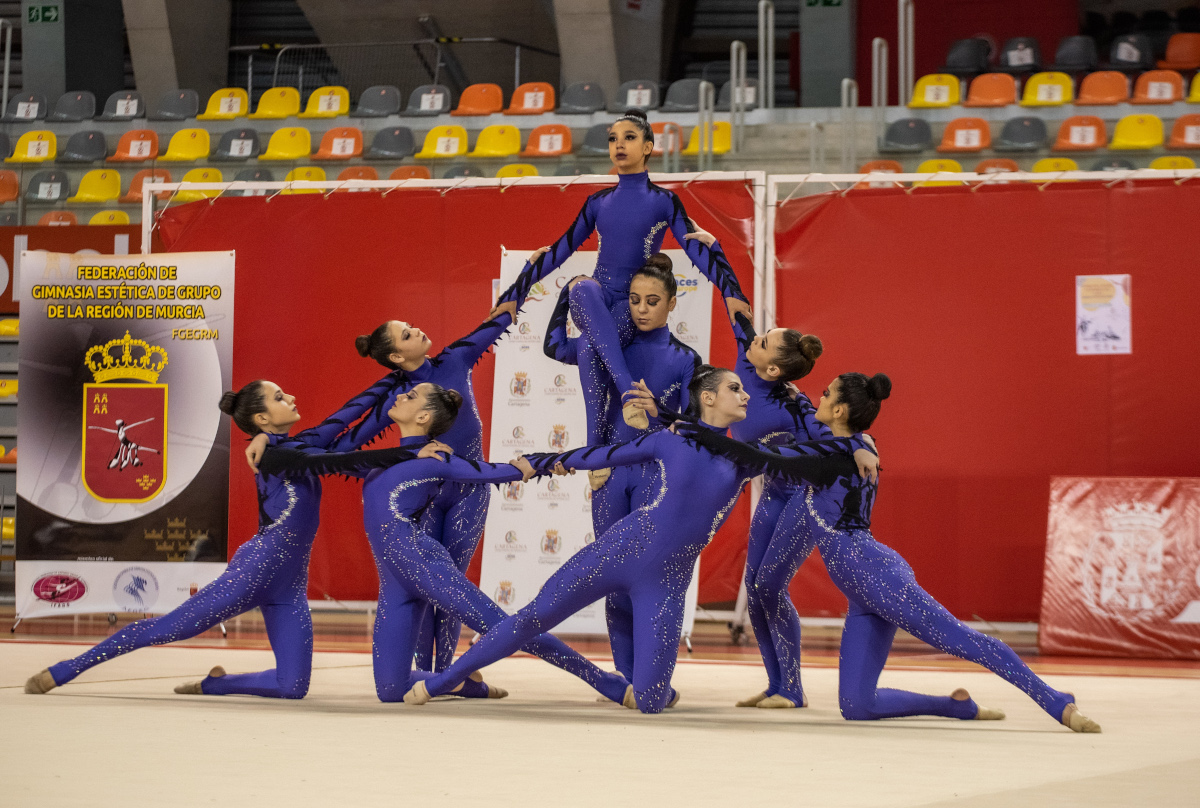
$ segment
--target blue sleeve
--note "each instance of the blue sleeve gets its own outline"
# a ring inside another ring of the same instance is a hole
[[[462,458],[451,455],[444,464],[438,461],[443,467],[441,475],[444,479],[460,482],[487,484],[520,481],[523,475],[520,470],[509,464],[496,464]]]
[[[685,240],[685,236],[694,230],[690,224],[685,210],[677,194],[670,192],[673,207],[667,219],[670,230],[681,247],[693,263],[721,292],[723,297],[732,297],[748,302],[740,287],[739,282],[719,243],[715,242],[711,248],[705,245],[699,239]]]
[[[468,369],[474,366],[479,360],[506,332],[512,322],[512,317],[507,313],[502,313],[495,318],[484,322],[469,334],[446,346],[438,355],[438,360],[453,359],[461,363]]]
[[[844,439],[805,443],[783,448],[772,447],[770,452],[707,429],[700,429],[690,437],[703,446],[729,459],[751,476],[763,473],[776,474],[797,483],[806,483],[824,487],[830,485],[840,478],[850,479],[857,474],[857,465],[850,454],[852,439]]]
[[[578,351],[577,338],[572,338],[568,336],[569,292],[569,286],[564,286],[551,316],[544,342],[544,354],[550,358],[566,364],[578,365]]]
[[[768,451],[789,457],[806,456],[816,456],[825,457],[837,454],[847,454],[851,455],[856,451],[862,449],[875,453],[871,448],[862,438],[859,433],[848,438],[836,438],[832,437],[810,441],[793,443],[778,447],[774,446],[769,447]]]
[[[338,451],[338,438],[349,429],[352,424],[366,413],[381,404],[395,388],[399,371],[394,371],[381,379],[366,390],[352,398],[337,411],[316,427],[304,430],[289,439],[309,446]]]
[[[417,454],[407,449],[396,447],[387,449],[344,452],[328,452],[299,442],[286,440],[269,447],[260,462],[259,470],[262,475],[284,475],[302,473],[364,477],[373,469],[390,467],[402,462],[418,458]]]
[[[676,343],[678,372],[677,377],[679,388],[674,402],[668,401],[660,402],[660,406],[679,412],[685,412],[690,404],[689,388],[696,369],[702,364],[699,354],[681,341],[672,338]]]
[[[829,427],[816,419],[816,410],[807,396],[803,393],[799,393],[791,402],[791,407],[800,423],[811,439],[816,440],[832,439],[833,434]],[[859,448],[868,448],[864,442]]]
[[[609,445],[584,447],[557,454],[532,454],[526,456],[539,474],[546,474],[551,472],[556,463],[560,462],[569,470],[594,470],[623,465],[635,465],[653,460],[656,456],[656,438],[663,432],[653,432],[626,443]]]
[[[398,369],[390,374],[391,386],[363,418],[339,435],[328,448],[331,452],[349,452],[368,445],[393,427],[394,423],[387,414],[400,393],[407,391],[411,383],[406,373]]]
[[[593,197],[589,197],[575,220],[565,234],[552,245],[550,251],[541,255],[531,264],[527,262],[517,280],[500,296],[499,303],[515,301],[519,303],[524,301],[534,284],[564,263],[587,239],[596,228],[596,217],[593,202]]]

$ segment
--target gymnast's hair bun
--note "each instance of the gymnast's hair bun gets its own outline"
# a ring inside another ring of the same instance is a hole
[[[355,347],[360,356],[365,357],[369,356],[371,339],[369,335],[359,335],[355,341]]]
[[[231,391],[227,391],[223,393],[218,406],[220,410],[227,415],[232,415],[236,409],[239,393]]]
[[[890,395],[892,384],[889,377],[882,373],[877,373],[867,381],[867,391],[870,397],[875,400],[880,401],[887,399]]]
[[[635,108],[631,108],[626,110],[621,117],[632,118],[638,118],[648,123],[648,118],[647,113],[643,110]]]
[[[814,362],[823,354],[823,345],[819,337],[809,334],[802,336],[799,342],[799,350],[810,362]]]
[[[669,272],[673,271],[673,263],[670,257],[661,252],[653,253],[646,261],[644,265],[652,267]]]
[[[463,402],[463,397],[457,390],[449,389],[445,391],[448,400],[456,411],[460,408]]]

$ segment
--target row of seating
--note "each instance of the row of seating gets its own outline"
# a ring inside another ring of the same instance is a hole
[[[1057,172],[1079,170],[1079,164],[1071,158],[1051,157],[1037,160],[1029,170],[1036,173]],[[1146,167],[1153,170],[1173,171],[1194,169],[1198,166],[1193,158],[1175,155],[1158,157]],[[977,162],[973,173],[986,174],[1021,170],[1016,161],[1010,158],[988,158]],[[954,159],[940,158],[923,161],[912,173],[963,172],[963,166]],[[859,167],[859,173],[906,173],[899,162],[889,159],[881,159],[868,162]],[[1094,171],[1134,170],[1139,168],[1129,161],[1119,158],[1106,158],[1095,162],[1087,170]]]
[[[1015,37],[1006,41],[999,51],[996,67],[991,64],[992,42],[978,37],[954,41],[948,52],[945,65],[938,71],[966,78],[995,70],[1011,74],[1035,73],[1044,69],[1075,73],[1094,71],[1101,67],[1096,40],[1089,35],[1075,35],[1062,38],[1058,45],[1053,63],[1047,65],[1043,60],[1038,40],[1032,37]],[[1114,38],[1109,49],[1108,67],[1119,71],[1136,72],[1156,68],[1187,71],[1200,69],[1200,33],[1176,33],[1168,39],[1163,59],[1156,59],[1154,43],[1144,32],[1123,34]]]
[[[1050,149],[1054,151],[1092,151],[1106,147],[1113,150],[1145,150],[1163,147],[1170,149],[1200,149],[1200,114],[1187,114],[1176,119],[1164,144],[1164,123],[1155,115],[1139,114],[1123,117],[1117,123],[1109,141],[1106,123],[1099,117],[1087,115],[1073,116],[1062,121]],[[948,123],[936,148],[940,152],[978,152],[989,148],[1001,152],[1035,152],[1046,147],[1048,139],[1047,122],[1032,115],[1006,120],[997,138],[992,139],[990,122],[976,117],[958,118]],[[887,127],[879,145],[880,153],[918,153],[933,148],[934,140],[930,124],[922,119],[908,118],[895,121]]]
[[[51,210],[42,214],[36,223],[37,226],[74,226],[80,224],[78,217],[73,211],[65,210]],[[125,210],[104,210],[93,214],[86,224],[96,226],[128,225],[132,222],[130,216]],[[4,212],[0,210],[0,226],[23,226],[17,211]],[[9,454],[16,453],[15,447]],[[34,223],[24,222],[26,226]],[[1,458],[0,462],[9,462]]]
[[[442,159],[468,154],[469,136],[461,125],[434,126],[426,135],[421,150],[417,152],[413,130],[399,125],[377,131],[367,149],[363,131],[356,127],[335,127],[323,133],[316,153],[312,149],[312,133],[305,127],[284,127],[271,134],[266,150],[262,150],[258,132],[247,127],[224,132],[213,151],[209,132],[204,129],[183,129],[174,134],[162,154],[157,132],[147,129],[129,130],[120,136],[114,154],[109,155],[104,133],[93,130],[72,134],[60,153],[54,131],[33,129],[22,134],[13,148],[7,135],[0,132],[0,149],[9,163],[43,163],[145,162],[245,161],[348,160],[358,158],[393,160],[413,156],[422,159]],[[571,129],[563,124],[545,124],[534,128],[525,143],[517,126],[497,123],[480,130],[469,156],[499,158],[519,155],[532,158],[551,157],[573,152]],[[585,153],[608,154],[608,123],[590,127],[579,150]],[[731,149],[732,129],[728,121],[716,121],[711,128],[714,154],[725,154]],[[684,131],[678,124],[656,121],[656,154],[661,154],[665,146],[676,149],[674,138]],[[701,127],[694,127],[681,153],[699,154]]]
[[[1115,105],[1121,103],[1157,105],[1183,101],[1200,104],[1200,73],[1193,77],[1189,93],[1185,98],[1183,77],[1178,71],[1162,69],[1144,72],[1133,83],[1126,74],[1119,71],[1098,71],[1083,76],[1076,94],[1074,80],[1066,72],[1037,72],[1025,79],[1020,90],[1015,76],[997,72],[981,74],[971,80],[966,97],[962,98],[960,78],[948,73],[928,74],[918,79],[908,106],[912,108],[931,109],[952,107],[960,104],[966,107],[1000,107],[1016,104],[1029,107],[1053,107],[1073,103],[1078,106]]]

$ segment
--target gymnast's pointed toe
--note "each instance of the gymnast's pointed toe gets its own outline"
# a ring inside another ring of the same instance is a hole
[[[1081,733],[1101,733],[1102,730],[1099,724],[1083,715],[1075,704],[1071,703],[1065,709],[1061,721],[1066,726],[1074,732]]]
[[[797,704],[790,699],[779,694],[775,694],[767,697],[758,702],[757,707],[761,709],[787,709],[796,708]]]
[[[624,405],[622,412],[623,419],[626,424],[636,429],[647,429],[649,426],[648,416],[644,410],[631,403]]]
[[[58,686],[54,680],[48,669],[44,669],[28,679],[23,687],[26,694],[44,694]]]
[[[741,708],[748,708],[757,707],[759,703],[768,698],[768,694],[764,691],[736,702],[735,706]]]
[[[432,697],[429,693],[424,680],[419,680],[414,685],[403,697],[404,703],[412,705],[423,705],[429,702]]]

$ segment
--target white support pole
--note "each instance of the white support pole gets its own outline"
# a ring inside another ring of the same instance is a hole
[[[744,145],[744,136],[746,101],[748,88],[747,75],[747,48],[745,42],[733,41],[730,47],[730,63],[731,67],[730,88],[731,97],[730,102],[732,133],[732,152],[739,153]]]
[[[900,106],[907,105],[911,98],[915,67],[914,44],[915,37],[914,18],[914,0],[898,0],[897,75],[899,93],[898,98]]]
[[[842,118],[841,157],[841,171],[848,172],[853,170],[856,163],[857,143],[857,111],[859,98],[857,81],[850,78],[843,78],[841,86],[841,114]]]
[[[883,37],[875,37],[872,42],[872,108],[876,139],[883,137],[888,97],[888,43]]]
[[[775,54],[775,29],[774,4],[769,0],[760,0],[758,7],[758,74],[762,108],[775,109],[774,84]]]

